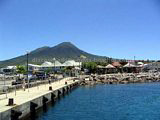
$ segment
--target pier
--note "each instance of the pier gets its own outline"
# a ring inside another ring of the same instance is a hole
[[[60,81],[57,81],[53,83],[49,84],[45,84],[38,86],[27,89],[25,91],[22,89],[15,92],[8,93],[7,96],[5,94],[1,95],[0,96],[1,100],[0,101],[0,120],[17,120],[22,119],[33,114],[33,116],[36,112],[36,110],[42,107],[46,107],[47,103],[51,102],[55,102],[56,100],[70,91],[75,87],[79,85],[80,81],[79,79],[69,78],[65,78]]]

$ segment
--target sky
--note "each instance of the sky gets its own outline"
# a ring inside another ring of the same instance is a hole
[[[0,0],[0,61],[12,58],[26,53],[26,51],[31,51],[37,48],[45,46],[54,46],[62,42],[71,42],[81,49],[85,51],[93,54],[117,58],[134,59],[134,55],[138,59],[152,59],[156,60],[160,59],[160,0]]]

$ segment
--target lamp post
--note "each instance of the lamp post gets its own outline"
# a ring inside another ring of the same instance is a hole
[[[29,70],[28,64],[29,52],[27,50],[27,75],[28,87],[28,93],[29,91],[29,78],[28,77],[29,72],[28,68]]]
[[[16,95],[16,88],[17,84],[15,84],[15,97]],[[15,80],[15,77],[14,78]]]
[[[45,86],[46,88],[47,80],[47,75],[46,77],[47,73],[45,71],[45,81],[44,79]]]
[[[79,69],[80,67],[79,74],[79,78],[80,80],[81,72],[81,58],[80,56],[79,65]]]
[[[6,82],[6,77],[4,72],[4,85],[3,90],[5,91],[6,97],[7,99],[7,95]]]
[[[54,65],[54,82],[55,80],[55,63],[56,59],[54,58],[53,57]]]

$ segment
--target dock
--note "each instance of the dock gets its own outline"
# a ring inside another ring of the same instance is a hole
[[[42,107],[46,106],[47,103],[52,102],[53,102],[58,98],[74,88],[74,87],[78,86],[79,82],[81,81],[77,80],[79,79],[73,80],[73,78],[65,78],[60,81],[57,81],[50,84],[45,84],[38,86],[27,89],[27,87],[25,91],[22,89],[15,92],[12,92],[7,94],[7,99],[5,94],[1,95],[0,96],[1,100],[0,101],[0,120],[17,120],[22,119],[31,114],[31,113],[35,113],[36,110]]]

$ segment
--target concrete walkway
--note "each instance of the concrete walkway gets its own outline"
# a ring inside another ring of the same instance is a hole
[[[41,85],[39,87],[35,87],[29,88],[29,93],[27,88],[25,91],[21,90],[17,91],[15,96],[15,92],[10,93],[9,92],[7,96],[9,97],[6,99],[6,95],[4,94],[5,95],[0,95],[1,100],[0,101],[0,113],[12,108],[12,107],[16,107],[14,106],[7,106],[8,102],[8,98],[14,98],[14,102],[16,105],[20,105],[32,100],[38,97],[46,94],[52,92],[50,91],[49,90],[49,86],[52,86],[53,90],[53,91],[63,87],[65,86],[65,81],[67,81],[68,85],[71,84],[75,83],[76,82],[78,82],[78,80],[76,80],[74,83],[73,80],[70,78],[65,78],[60,81],[57,81],[53,83],[49,84],[51,85],[47,84]],[[5,99],[2,99],[3,98]]]

